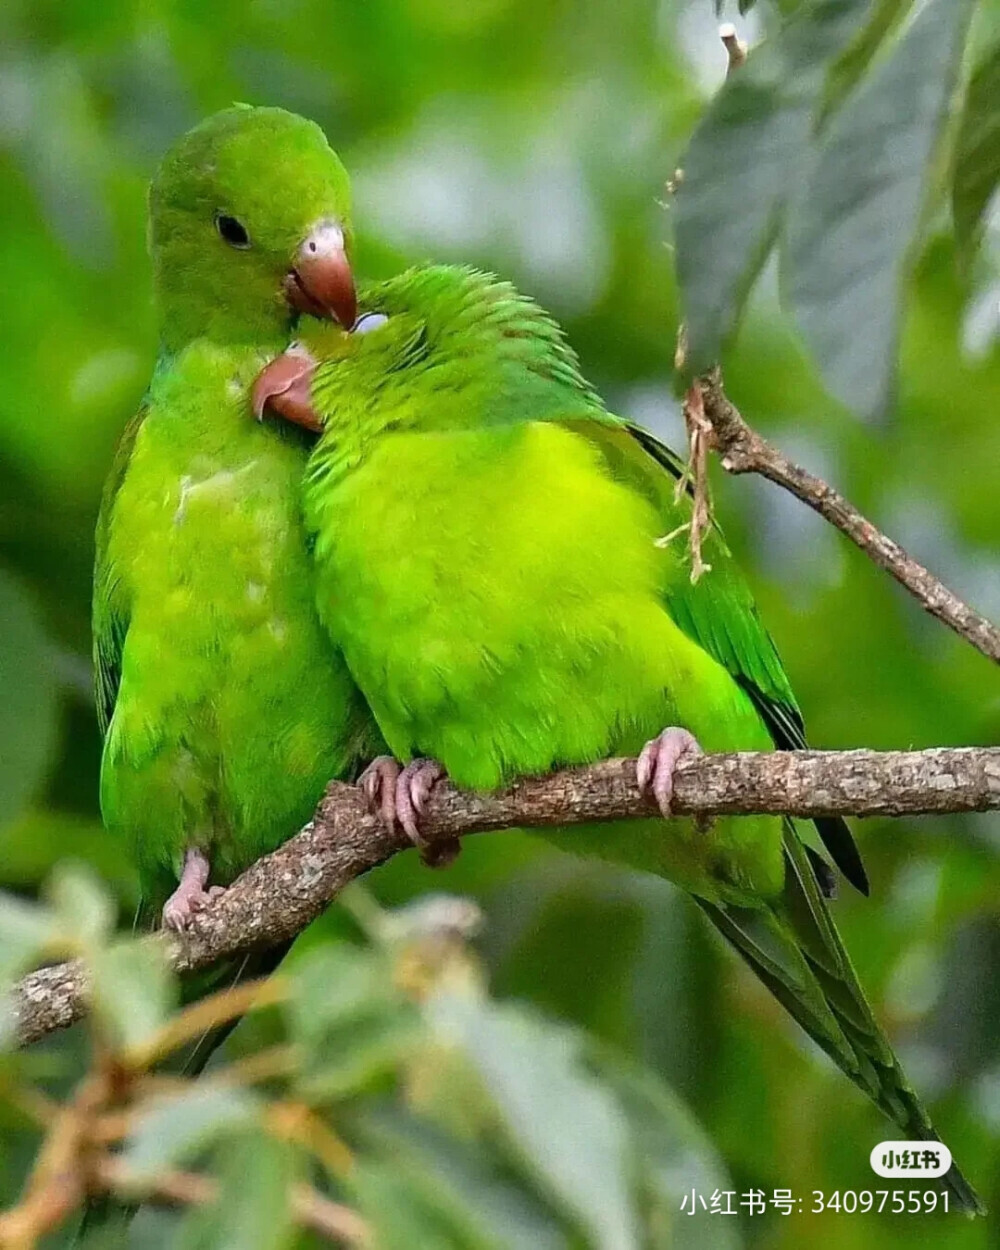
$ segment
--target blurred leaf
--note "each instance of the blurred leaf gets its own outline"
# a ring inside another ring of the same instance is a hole
[[[191,1210],[172,1244],[180,1250],[279,1250],[288,1245],[292,1227],[290,1189],[295,1176],[294,1157],[288,1145],[262,1133],[237,1133],[216,1150],[216,1168],[220,1186],[218,1196],[208,1207]]]
[[[855,29],[870,0],[817,0],[790,18],[776,37],[753,49],[745,65],[730,75],[709,106],[683,158],[683,177],[675,196],[677,272],[681,288],[691,371],[698,372],[716,359],[721,346],[734,327],[748,291],[773,242],[781,208],[804,159],[825,69]]]
[[[624,1060],[608,1048],[592,1046],[587,1053],[600,1078],[615,1095],[625,1112],[645,1199],[645,1221],[672,1250],[736,1250],[742,1243],[738,1225],[731,1220],[692,1221],[681,1209],[683,1197],[694,1190],[705,1195],[735,1189],[707,1136],[681,1101],[651,1073]]]
[[[35,606],[18,583],[0,567],[0,620],[3,624],[3,644],[0,648],[0,785],[0,825],[18,816],[43,779],[53,749],[57,725],[57,691],[50,650]]]
[[[863,414],[876,414],[887,405],[895,369],[903,286],[938,141],[947,115],[971,10],[970,0],[929,0],[884,60],[836,114],[818,147],[812,152],[804,184],[791,207],[789,227],[784,246],[784,267],[791,303],[832,393]]]
[[[913,0],[873,0],[870,15],[831,66],[824,94],[824,115],[830,108],[836,108],[858,82],[887,37],[902,21],[913,5]]]
[[[352,1188],[357,1196],[361,1212],[371,1225],[378,1250],[482,1250],[501,1250],[505,1243],[496,1237],[482,1236],[468,1216],[455,1212],[441,1196],[433,1182],[428,1184],[400,1171],[392,1164],[361,1159],[352,1178]]]
[[[53,940],[58,931],[55,919],[48,909],[6,893],[0,893],[0,986],[11,981],[37,958]]]
[[[145,192],[154,159],[189,124],[237,98],[293,106],[324,125],[356,179],[361,273],[382,277],[423,260],[451,257],[510,276],[552,308],[608,402],[679,444],[684,433],[664,389],[678,301],[655,201],[705,108],[704,54],[721,66],[708,0],[539,5],[536,0],[337,0],[101,5],[91,0],[10,0],[0,6],[0,262],[11,309],[0,338],[0,558],[31,599],[59,653],[77,657],[58,711],[54,747],[12,824],[0,805],[0,879],[32,892],[62,856],[87,860],[127,898],[135,896],[122,846],[102,833],[97,809],[98,735],[85,697],[93,520],[116,434],[134,408],[152,371],[157,337],[145,240]],[[494,967],[513,964],[502,991],[647,1055],[691,1101],[733,1173],[733,1187],[841,1188],[858,1176],[858,1143],[883,1131],[877,1115],[783,1026],[779,1011],[712,942],[677,891],[651,880],[641,918],[620,904],[638,880],[596,865],[606,889],[550,920],[545,900],[568,859],[534,837],[509,833],[469,844],[441,882],[481,899],[490,915],[482,945]],[[1000,329],[986,262],[973,307],[941,214],[941,235],[924,251],[908,308],[898,410],[888,433],[845,422],[764,283],[727,355],[727,384],[743,410],[792,454],[831,480],[990,616],[999,616]],[[883,575],[795,502],[748,479],[725,479],[716,500],[820,746],[914,746],[1000,741],[1000,688],[984,677],[983,660],[913,609]],[[882,904],[841,897],[837,920],[877,1008],[903,947],[917,936],[946,950],[943,999],[922,1018],[894,1022],[948,1142],[985,1184],[1000,1173],[1000,1067],[995,1063],[1000,947],[983,928],[1000,893],[997,817],[989,814],[947,821],[864,822],[859,829]],[[472,1113],[436,1123],[449,1140],[410,1149],[389,1140],[377,1161],[394,1175],[438,1169],[441,1202],[475,1207],[477,1179],[485,1188],[473,1227],[504,1230],[506,1202],[572,1227],[491,1115],[488,1096],[461,1054],[430,1046],[403,1065],[405,1093],[437,1066],[442,1102],[476,1098]],[[646,1246],[702,1245],[738,1225],[749,1243],[772,1250],[912,1250],[918,1232],[938,1250],[983,1250],[995,1233],[986,1222],[791,1217],[682,1218],[644,1230]],[[896,37],[875,27],[906,0],[873,0],[818,91],[811,121],[819,131]],[[56,1098],[85,1070],[87,1032],[73,1028],[16,1058]],[[18,1199],[38,1138],[0,1097],[0,1207]],[[424,895],[431,880],[415,855],[399,855],[365,879],[383,905]],[[161,1250],[175,1243],[180,1213],[144,1209],[129,1234],[130,1250]],[[763,0],[744,24],[726,2],[743,35],[783,36],[777,14],[811,7],[814,0]],[[901,906],[903,876],[924,861],[941,877],[937,905]],[[600,1067],[597,1075],[621,1105],[634,1161],[638,1122],[626,1095]],[[0,737],[0,772],[23,751],[21,715]],[[23,666],[6,633],[0,643],[5,700]],[[998,0],[979,4],[981,52],[997,37]],[[638,1160],[633,1181],[655,1222],[670,1198],[657,1199]],[[276,1009],[249,1022],[272,1043],[285,1019]],[[347,1139],[367,1095],[335,1110]],[[333,908],[312,930],[328,933],[344,921]],[[241,1025],[232,1050],[257,1049]],[[396,1244],[415,1246],[404,1217]],[[744,188],[727,180],[738,212]]]
[[[1000,38],[988,48],[975,70],[968,87],[955,156],[952,193],[954,221],[959,247],[968,254],[974,247],[981,231],[982,218],[1000,181]]]
[[[586,1230],[597,1246],[620,1250],[640,1245],[630,1192],[627,1129],[619,1107],[581,1063],[579,1036],[565,1027],[544,1023],[522,1011],[472,999],[441,996],[429,1005],[430,1020],[443,1039],[457,1041],[485,1084],[511,1141],[534,1170],[540,1185]]]
[[[161,948],[148,940],[124,940],[96,952],[90,959],[94,1013],[110,1044],[119,1052],[127,1052],[143,1045],[166,1021],[175,1004],[176,984]]]
[[[95,948],[102,944],[111,930],[116,916],[116,907],[106,888],[90,867],[64,859],[57,865],[46,891],[61,930],[72,943],[83,948]]]
[[[135,1125],[126,1143],[122,1158],[139,1185],[153,1179],[157,1173],[187,1161],[226,1134],[239,1130],[263,1132],[262,1117],[263,1103],[253,1094],[243,1089],[195,1084],[180,1094],[151,1103]]]
[[[517,1186],[507,1167],[486,1150],[496,1141],[474,1142],[446,1133],[408,1113],[399,1113],[392,1108],[380,1107],[359,1122],[367,1153],[376,1154],[391,1163],[397,1175],[405,1175],[412,1186],[425,1188],[466,1227],[470,1245],[502,1246],[506,1250],[564,1250],[568,1241],[551,1212],[546,1210],[533,1191]]]
[[[341,1097],[366,1086],[383,1075],[393,1071],[412,1046],[419,1030],[419,1018],[414,1007],[393,987],[389,963],[377,953],[342,944],[313,949],[294,964],[290,976],[292,990],[287,1009],[292,1034],[304,1050],[300,1088],[311,1098]]]

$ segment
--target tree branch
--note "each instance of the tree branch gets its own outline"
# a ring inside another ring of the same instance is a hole
[[[708,571],[701,554],[702,537],[711,521],[706,462],[708,446],[718,451],[724,468],[732,474],[756,473],[785,488],[844,533],[880,567],[907,589],[927,612],[956,632],[989,659],[1000,664],[1000,630],[956,595],[893,540],[882,533],[831,486],[794,463],[752,429],[726,395],[718,363],[690,384],[682,407],[689,440],[689,468],[680,485],[691,485],[693,515],[688,526],[693,581]],[[718,30],[729,59],[727,75],[737,70],[746,62],[747,46],[738,37],[735,27],[728,23]],[[684,324],[680,325],[674,367],[682,372],[687,354],[687,336]],[[677,171],[667,188],[671,191],[682,178],[682,171]],[[660,541],[672,540],[679,530]]]
[[[711,426],[711,438],[725,469],[732,474],[758,473],[789,491],[849,537],[864,552],[911,593],[928,613],[940,620],[995,663],[1000,663],[1000,630],[962,600],[869,521],[831,486],[792,462],[751,428],[724,392],[720,369],[714,368],[698,380],[703,418]]]
[[[1000,809],[1000,748],[945,748],[910,752],[772,752],[707,755],[682,761],[676,772],[674,810],[679,815],[782,813],[800,817],[831,815],[873,816],[957,813]],[[179,974],[199,969],[235,954],[280,945],[302,931],[347,884],[410,845],[401,831],[386,828],[355,786],[332,783],[308,826],[275,851],[254,864],[181,935],[161,933],[149,939],[163,944],[170,964]],[[520,783],[500,793],[485,795],[460,792],[444,782],[431,794],[422,828],[431,841],[513,827],[544,827],[624,820],[659,815],[654,802],[636,785],[635,761],[615,759]],[[79,1019],[86,1010],[86,970],[78,960],[32,972],[15,987],[10,1004],[17,1041],[26,1045]]]

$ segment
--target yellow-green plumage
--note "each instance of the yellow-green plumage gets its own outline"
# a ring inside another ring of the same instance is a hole
[[[307,820],[329,777],[350,775],[367,749],[370,720],[345,668],[318,622],[298,498],[308,447],[296,432],[260,426],[250,418],[250,386],[262,366],[286,344],[293,316],[281,288],[292,257],[315,222],[336,219],[348,230],[349,201],[346,174],[316,126],[281,110],[234,107],[194,129],[165,158],[151,188],[151,243],[164,347],[142,409],[125,433],[107,486],[98,525],[93,621],[99,709],[105,734],[100,797],[105,823],[133,851],[146,898],[159,905],[177,883],[185,852],[193,847],[207,855],[215,882],[225,883]],[[220,213],[238,219],[248,234],[246,245],[232,246],[219,232]]]
[[[434,268],[414,272],[367,291],[363,306],[386,317],[349,336],[310,326],[301,336],[319,360],[312,397],[326,427],[310,462],[305,491],[306,518],[314,535],[319,610],[393,751],[401,758],[434,757],[459,786],[490,789],[515,777],[638,750],[666,725],[682,725],[710,751],[801,745],[801,719],[776,653],[718,531],[709,538],[710,573],[692,586],[683,542],[659,543],[689,517],[688,501],[675,502],[675,461],[652,437],[609,415],[585,382],[553,322],[509,287],[467,270]],[[559,844],[665,875],[687,889],[796,1019],[907,1134],[925,1138],[934,1132],[876,1023],[830,919],[822,893],[831,869],[805,850],[793,825],[775,816],[717,820],[707,831],[686,820],[648,821],[550,834]],[[846,825],[825,821],[819,831],[836,859],[863,889],[867,884]],[[977,1202],[962,1176],[948,1178],[966,1206]]]
[[[224,883],[304,824],[329,778],[351,772],[362,748],[363,711],[350,679],[317,621],[297,497],[307,449],[291,430],[285,437],[249,419],[246,395],[265,358],[259,351],[197,342],[184,349],[155,378],[107,524],[103,566],[115,578],[114,590],[127,605],[118,684],[103,756],[101,796],[105,823],[127,840],[148,892],[159,900],[180,874],[184,849],[196,845],[209,856],[216,881]]]
[[[161,335],[161,356],[140,410],[125,430],[105,489],[97,529],[93,614],[97,704],[104,740],[100,786],[103,819],[138,865],[145,912],[150,918],[176,889],[188,854],[197,853],[210,866],[212,883],[224,885],[305,823],[329,778],[350,776],[377,748],[377,732],[342,662],[318,622],[298,495],[308,447],[296,432],[260,427],[251,417],[250,388],[260,368],[286,345],[294,317],[284,292],[289,266],[311,231],[334,222],[350,240],[348,176],[317,126],[282,110],[237,106],[215,115],[181,138],[161,162],[150,191],[150,240]],[[274,949],[217,968],[183,987],[187,999],[205,991],[207,983],[268,973],[284,953]],[[232,1022],[201,1039],[183,1059],[188,1073],[199,1071]],[[83,1228],[129,1221],[130,1211],[98,1202],[88,1208]]]
[[[600,453],[590,441],[558,424],[535,422],[435,436],[401,432],[383,440],[336,491],[310,492],[309,518],[317,523],[317,564],[341,590],[321,599],[321,608],[394,753],[404,759],[427,754],[441,761],[457,785],[490,790],[513,778],[612,755],[635,755],[663,724],[682,724],[712,750],[765,749],[771,742],[749,698],[718,663],[678,628],[660,602],[661,568],[674,557],[654,544],[663,531],[651,504],[601,471]],[[661,869],[686,887],[714,898],[755,875],[770,893],[781,887],[779,821],[749,817],[736,840],[727,837],[733,822],[718,822],[707,836],[685,821],[667,838],[659,821],[623,827],[615,839],[628,861]]]

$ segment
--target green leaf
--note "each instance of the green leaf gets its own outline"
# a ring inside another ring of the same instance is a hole
[[[861,79],[885,40],[902,22],[912,7],[914,0],[874,0],[869,16],[831,66],[824,94],[823,115],[837,107]]]
[[[729,76],[708,109],[682,160],[683,176],[674,203],[677,268],[687,332],[690,369],[701,370],[717,358],[721,346],[734,327],[750,287],[773,242],[782,206],[805,157],[826,68],[850,37],[871,0],[819,0],[789,18],[776,37],[753,49],[745,65]]]
[[[505,1162],[488,1151],[492,1139],[473,1141],[442,1131],[439,1127],[393,1107],[383,1106],[355,1121],[354,1128],[360,1133],[366,1159],[379,1158],[391,1164],[396,1177],[405,1176],[410,1192],[424,1191],[436,1209],[447,1211],[451,1220],[463,1226],[466,1247],[500,1247],[504,1250],[565,1250],[568,1242],[555,1217],[530,1188],[516,1186]]]
[[[488,1091],[512,1145],[530,1167],[538,1183],[587,1234],[596,1245],[611,1250],[627,1250],[640,1244],[629,1180],[630,1159],[627,1127],[618,1105],[581,1062],[581,1037],[563,1026],[547,1024],[519,1010],[469,998],[441,997],[428,1005],[430,1020],[443,1039],[459,1043]]]
[[[671,1250],[736,1250],[742,1244],[737,1223],[731,1220],[691,1220],[681,1209],[683,1197],[694,1191],[706,1195],[735,1188],[705,1133],[675,1094],[650,1072],[629,1063],[605,1047],[592,1043],[587,1054],[603,1082],[615,1095],[626,1116],[645,1202],[646,1223],[662,1233]]]
[[[116,907],[109,893],[92,868],[80,863],[64,862],[57,865],[47,888],[47,894],[55,912],[60,929],[70,943],[84,949],[100,946],[112,929],[116,915]]]
[[[988,50],[974,70],[967,92],[956,149],[953,178],[952,199],[955,228],[960,247],[966,255],[970,254],[978,242],[983,216],[1000,182],[1000,38]]]
[[[396,1068],[415,1043],[421,1023],[417,1011],[394,987],[388,962],[375,952],[361,950],[345,944],[310,950],[290,971],[291,992],[286,1009],[293,1037],[302,1046],[303,1058],[299,1080],[299,1090],[309,1098],[338,1098],[361,1089]]]
[[[54,748],[57,725],[57,690],[50,650],[37,609],[21,585],[0,569],[0,619],[3,623],[3,644],[0,648],[0,741],[0,825],[17,817],[43,781]]]
[[[352,1185],[362,1213],[371,1226],[378,1250],[479,1250],[506,1250],[502,1241],[479,1235],[466,1216],[455,1212],[432,1184],[425,1184],[405,1171],[400,1171],[394,1163],[364,1159],[359,1161],[352,1178]]]
[[[146,940],[123,940],[97,952],[90,959],[94,1015],[109,1044],[118,1051],[128,1051],[144,1044],[165,1023],[176,1003],[176,983],[160,947]]]
[[[263,1133],[238,1133],[220,1145],[215,1156],[220,1189],[217,1198],[205,1208],[192,1210],[187,1216],[173,1243],[180,1250],[280,1250],[288,1245],[292,1226],[290,1191],[295,1175],[295,1159],[289,1146]]]
[[[831,393],[860,412],[873,415],[886,407],[894,375],[903,287],[937,146],[948,112],[971,10],[970,0],[929,0],[897,41],[896,46],[835,115],[821,143],[812,152],[803,187],[789,211],[789,225],[783,248],[784,273],[791,303]]]
[[[0,893],[0,986],[8,984],[29,966],[55,939],[57,928],[55,919],[48,909],[6,893]]]
[[[138,1187],[152,1180],[160,1172],[185,1162],[211,1145],[222,1135],[242,1130],[263,1132],[262,1113],[263,1105],[257,1097],[246,1090],[195,1084],[182,1093],[150,1104],[135,1126],[126,1143],[123,1159]]]
[[[757,0],[735,0],[735,7],[740,15],[744,16],[756,6]],[[715,0],[715,12],[717,17],[721,17],[727,8],[727,0]],[[800,0],[771,0],[780,8],[786,8]]]

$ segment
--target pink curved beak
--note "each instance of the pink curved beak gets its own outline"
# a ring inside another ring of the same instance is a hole
[[[284,291],[289,304],[297,310],[320,318],[336,320],[346,331],[352,329],[356,319],[357,301],[352,271],[346,254],[343,230],[333,221],[323,221],[313,229],[298,249],[294,265],[284,279]]]
[[[322,424],[311,403],[311,386],[316,364],[310,353],[299,344],[294,344],[264,368],[254,382],[251,394],[253,413],[258,421],[262,421],[266,409],[291,422],[317,433],[322,431]]]

